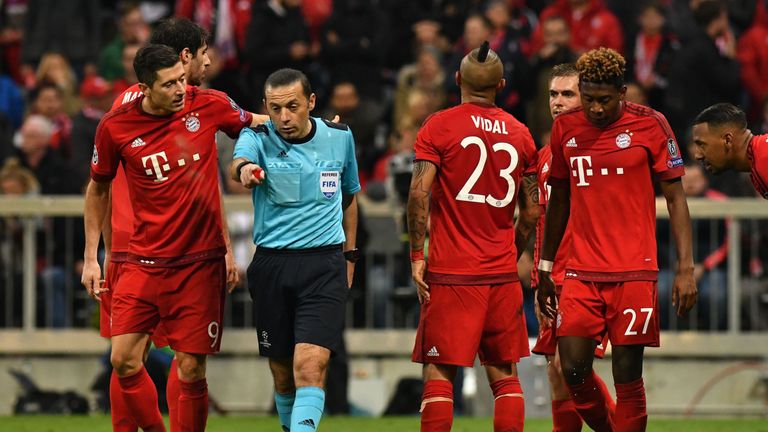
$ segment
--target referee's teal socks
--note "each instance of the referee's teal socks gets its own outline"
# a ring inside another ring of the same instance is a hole
[[[275,397],[274,395],[276,409],[278,414],[280,423],[283,431],[286,432],[290,431],[292,409],[296,398],[296,393],[294,392],[283,394],[275,392]]]
[[[290,432],[315,432],[319,426],[324,407],[325,393],[323,389],[318,387],[302,387],[297,388],[290,423]]]

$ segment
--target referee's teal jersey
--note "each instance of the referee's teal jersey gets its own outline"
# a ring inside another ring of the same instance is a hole
[[[342,223],[342,194],[350,195],[360,191],[354,139],[348,126],[310,117],[312,130],[305,138],[297,140],[286,140],[279,135],[271,121],[257,127],[243,129],[235,145],[234,158],[244,158],[256,163],[264,169],[266,177],[262,184],[253,188],[254,222],[253,240],[259,247],[286,249],[306,249],[343,243],[345,239]]]

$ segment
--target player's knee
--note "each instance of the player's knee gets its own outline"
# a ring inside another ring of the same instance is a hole
[[[561,363],[561,372],[566,382],[570,385],[577,385],[583,383],[586,378],[591,372],[591,363],[575,361],[568,361],[562,358]]]
[[[178,375],[181,380],[187,382],[197,381],[205,378],[206,372],[206,364],[204,356],[177,353]]]
[[[322,387],[324,383],[327,366],[327,361],[323,361],[322,359],[306,359],[301,362],[295,362],[293,371],[295,384],[297,387],[308,386],[313,386]]]
[[[123,377],[134,375],[139,372],[142,362],[140,358],[135,358],[130,353],[126,353],[113,350],[110,358],[111,364],[118,376]]]

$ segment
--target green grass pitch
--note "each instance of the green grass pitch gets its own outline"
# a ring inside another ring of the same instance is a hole
[[[0,417],[0,432],[111,432],[109,417],[100,415],[84,417],[46,416]],[[652,419],[648,427],[648,432],[768,432],[768,420],[719,419],[691,420]],[[320,431],[331,432],[384,432],[399,431],[404,432],[419,431],[419,421],[417,417],[376,418],[346,417],[327,417],[322,420]],[[276,432],[280,431],[276,417],[225,417],[213,416],[209,418],[207,432]],[[453,432],[486,432],[492,430],[492,420],[488,418],[457,418],[454,423]],[[525,432],[551,432],[551,422],[547,420],[533,419],[526,421]]]

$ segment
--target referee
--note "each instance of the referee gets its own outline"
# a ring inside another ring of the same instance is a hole
[[[344,326],[345,304],[359,251],[355,248],[357,217],[356,194],[360,189],[352,134],[348,126],[310,117],[309,113],[315,106],[316,97],[307,78],[301,71],[281,68],[267,78],[264,90],[265,106],[271,120],[257,127],[243,130],[236,144],[230,171],[232,178],[253,189],[255,254],[247,273],[249,289],[257,311],[257,326],[260,355],[268,358],[275,385],[275,402],[283,430],[294,432],[314,432],[319,425],[324,406],[324,384],[330,355],[339,349]]]

